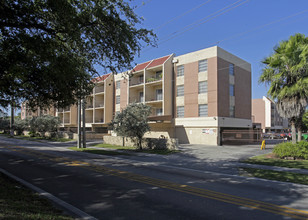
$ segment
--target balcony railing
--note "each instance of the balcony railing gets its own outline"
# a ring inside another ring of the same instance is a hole
[[[93,108],[93,104],[91,103],[87,104],[86,105],[86,109]]]
[[[104,123],[104,118],[99,118],[101,119],[95,119],[95,123]]]
[[[70,107],[66,107],[65,109],[64,107],[64,111],[70,111]]]
[[[96,108],[103,107],[104,107],[104,103],[96,103],[95,106]]]
[[[162,77],[150,77],[152,78],[148,78],[146,81],[146,83],[154,82],[159,81],[163,80],[162,79]]]

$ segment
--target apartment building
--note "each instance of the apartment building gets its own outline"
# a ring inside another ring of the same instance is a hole
[[[94,79],[95,86],[92,92],[85,100],[85,126],[90,129],[94,131],[101,128],[106,128],[108,123],[112,121],[113,115],[113,103],[114,89],[113,74],[107,74],[100,77]],[[69,127],[67,128],[77,127],[77,106],[73,105],[65,108],[61,108],[57,109],[57,113],[56,114],[60,119],[62,123],[61,127]]]
[[[149,118],[151,131],[144,136],[149,137],[163,137],[178,138],[180,143],[201,144],[220,145],[224,131],[240,129],[245,130],[252,129],[251,112],[251,65],[238,57],[216,46],[178,56],[172,54],[151,60],[137,65],[131,71],[116,74],[108,74],[96,79],[96,85],[92,93],[86,100],[86,112],[85,118],[86,126],[94,131],[100,128],[105,128],[115,115],[131,103],[143,103],[152,107],[152,112]],[[77,106],[57,110],[57,116],[61,119],[63,127],[77,127]]]
[[[253,99],[252,102],[252,117],[253,123],[259,123],[261,124],[261,128],[264,133],[272,131],[277,132],[281,132],[285,130],[288,130],[288,120],[281,117],[279,115],[276,108],[275,102],[269,98],[268,98],[264,96],[263,97],[262,99]]]
[[[221,144],[222,137],[221,136],[224,130],[244,129],[249,129],[252,127],[251,116],[251,65],[245,61],[235,56],[220,48],[215,46],[210,48],[182,55],[174,58],[175,99],[174,106],[174,114],[175,136],[179,139],[180,143],[205,144],[217,145]]]
[[[136,102],[144,103],[152,107],[152,113],[149,118],[151,127],[151,132],[145,135],[148,137],[169,137],[178,138],[180,143],[201,144],[209,144],[214,145],[221,144],[221,135],[224,129],[249,129],[252,127],[251,116],[251,67],[249,63],[237,57],[218,47],[212,47],[206,49],[186,54],[180,56],[170,55],[139,64],[134,68],[132,77],[128,78],[121,74],[115,76],[116,89],[115,104],[115,111],[117,112],[126,107],[129,103]]]
[[[51,107],[47,109],[42,109],[39,107],[35,110],[34,111],[30,108],[28,106],[27,102],[23,102],[21,105],[21,118],[22,120],[27,119],[34,117],[45,115],[49,115],[56,116],[56,109],[53,107]]]

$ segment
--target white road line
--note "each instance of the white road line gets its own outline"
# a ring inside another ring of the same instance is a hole
[[[77,208],[66,202],[43,190],[22,179],[12,174],[1,168],[0,167],[0,172],[1,172],[8,176],[24,185],[29,188],[35,191],[40,195],[43,196],[57,204],[65,209],[70,211],[72,213],[80,217],[77,219],[92,220],[97,220],[97,219],[90,215]]]

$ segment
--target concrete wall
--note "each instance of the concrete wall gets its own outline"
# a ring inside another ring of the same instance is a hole
[[[114,97],[114,78],[113,74],[110,74],[105,80],[104,84],[105,88],[104,87],[105,92],[104,99],[104,122],[105,124],[110,123],[113,117],[113,111],[114,111],[113,107],[113,103],[112,101]]]
[[[173,101],[172,101],[175,96],[173,96],[173,90],[172,92],[173,86],[173,66],[172,62],[173,58],[173,55],[168,58],[163,65],[163,115],[172,115],[172,107]]]
[[[167,139],[149,138],[144,138],[142,144],[142,148],[147,149],[163,149],[176,150],[178,147],[178,143],[177,139]],[[121,136],[104,136],[104,143],[108,144],[117,145],[123,146],[134,147],[136,146],[134,142],[132,142],[130,138],[126,138]]]
[[[198,117],[198,62],[194,62],[192,63],[188,63],[184,65],[184,71],[189,74],[184,74],[184,117]]]
[[[218,136],[219,132],[217,127],[205,127],[207,126],[202,127],[176,126],[175,129],[176,133],[176,137],[178,138],[180,144],[200,144],[213,145],[217,145],[218,143]]]
[[[253,99],[252,102],[252,110],[253,122],[256,123],[261,123],[261,129],[265,129],[265,101],[264,103],[263,99]]]
[[[218,61],[217,57],[213,57],[208,59],[208,94],[208,115],[209,117],[218,116],[218,77],[217,73],[218,65]]]

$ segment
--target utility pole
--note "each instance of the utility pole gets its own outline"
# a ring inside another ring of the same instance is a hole
[[[77,112],[77,132],[78,136],[77,143],[77,148],[81,148],[81,100],[79,97],[78,101]]]
[[[85,107],[86,103],[83,98],[82,103],[82,134],[83,138],[82,136],[83,144],[83,148],[86,148],[86,138],[85,123]]]
[[[13,100],[12,98],[11,107],[11,111],[10,126],[10,136],[12,136],[13,138],[14,134],[14,107]]]

